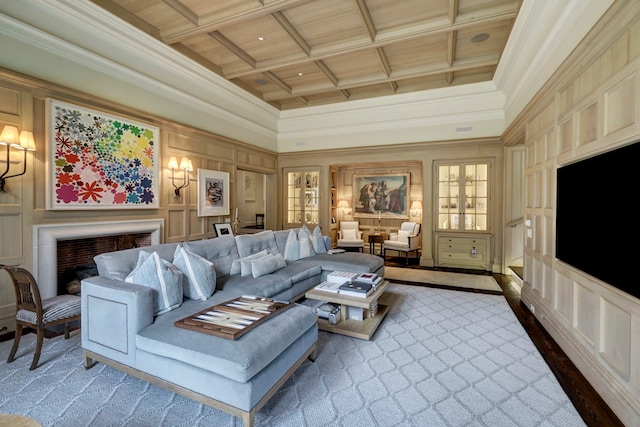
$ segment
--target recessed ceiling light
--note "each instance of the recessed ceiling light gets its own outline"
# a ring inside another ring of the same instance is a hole
[[[298,76],[302,76],[303,74],[304,73],[300,72],[299,71]]]
[[[266,85],[268,83],[267,80],[263,79],[256,79],[255,82],[256,84],[261,85]]]
[[[258,39],[260,41],[264,41],[264,37],[263,36],[259,36]]]
[[[470,41],[473,43],[480,43],[485,41],[490,37],[489,34],[485,33],[481,33],[472,37]]]

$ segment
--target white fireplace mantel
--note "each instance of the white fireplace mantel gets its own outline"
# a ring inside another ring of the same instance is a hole
[[[88,222],[33,225],[33,244],[34,274],[39,286],[42,299],[48,298],[57,295],[57,241],[117,235],[131,233],[151,233],[151,244],[161,244],[164,219],[148,219],[146,220],[112,221],[104,222]]]

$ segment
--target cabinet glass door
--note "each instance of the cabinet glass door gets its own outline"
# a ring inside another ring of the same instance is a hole
[[[286,223],[289,225],[314,224],[319,224],[319,171],[305,170],[286,172],[287,181],[286,190]]]
[[[455,163],[453,164],[442,164],[437,166],[437,188],[438,194],[437,198],[438,206],[437,214],[439,230],[470,231],[487,231],[489,222],[488,217],[489,190],[489,163]]]

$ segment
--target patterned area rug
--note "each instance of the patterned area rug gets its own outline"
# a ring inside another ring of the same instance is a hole
[[[370,342],[325,332],[319,334],[317,360],[313,363],[306,361],[256,416],[256,426],[527,426],[585,426],[582,420],[502,296],[418,286],[392,284],[386,294],[393,304],[389,314]],[[5,359],[13,341],[0,343],[0,412],[25,415],[47,426],[241,426],[240,420],[99,364],[87,371],[82,366],[79,330],[68,341],[60,337],[45,341],[40,368],[28,371],[35,342],[33,333],[24,337],[16,360],[8,365]]]
[[[421,269],[404,268],[388,266],[385,266],[385,279],[392,281],[396,281],[436,285],[444,286],[450,288],[455,288],[470,289],[489,292],[491,293],[502,294],[502,289],[492,276],[473,274],[468,274]]]

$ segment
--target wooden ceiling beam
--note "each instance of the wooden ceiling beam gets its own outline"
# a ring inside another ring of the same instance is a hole
[[[217,31],[214,31],[208,34],[211,37],[237,56],[252,67],[255,68],[256,66],[256,60],[226,37]]]
[[[337,88],[338,85],[338,79],[337,77],[329,68],[323,61],[316,61],[315,64],[325,75]]]
[[[389,83],[394,82],[397,91],[397,85],[396,81],[440,74],[444,74],[471,69],[497,65],[499,58],[498,54],[491,54],[479,58],[457,61],[451,66],[444,64],[419,67],[393,72],[390,76],[372,75],[350,79],[344,79],[340,80],[337,86],[328,83],[303,86],[295,89],[288,93],[295,96],[305,96],[338,90],[349,89],[370,85]],[[264,93],[263,98],[266,101],[276,101],[288,98],[280,92],[270,92]]]
[[[448,33],[447,42],[447,62],[449,66],[453,65],[456,55],[456,53],[457,31],[452,31]]]
[[[200,25],[199,24],[199,19],[197,14],[196,14],[190,9],[184,5],[178,0],[160,0],[180,15],[196,26]]]
[[[374,41],[376,37],[377,31],[369,10],[364,0],[354,0],[358,8],[360,15],[371,40]]]
[[[199,17],[199,26],[191,29],[171,32],[172,31],[166,31],[162,39],[166,44],[172,44],[194,36],[212,32],[225,26],[236,25],[258,17],[265,16],[294,6],[312,1],[313,0],[275,0],[271,1],[264,1],[256,8],[239,12],[233,12],[221,17],[219,13],[211,16],[204,15]]]
[[[292,94],[292,88],[272,72],[265,72],[264,75],[266,77],[270,80],[275,84],[287,92],[287,93]]]
[[[158,29],[127,10],[118,4],[111,0],[91,0],[93,3],[109,12],[142,31],[159,40],[163,39]]]
[[[459,6],[459,0],[449,0],[448,15],[449,20],[452,24],[456,22],[457,14],[458,16]]]
[[[385,72],[388,78],[389,75],[390,76],[392,71],[390,63],[383,47],[378,47],[380,48],[376,48],[376,53]]]
[[[290,36],[306,54],[309,57],[311,53],[311,47],[304,38],[286,18],[283,13],[278,11],[271,14],[271,15],[278,23]]]
[[[382,47],[395,43],[459,30],[483,24],[515,19],[518,12],[511,7],[502,6],[467,14],[459,15],[455,24],[449,24],[448,19],[410,25],[378,32],[375,41],[372,42],[366,37],[331,45],[313,48],[310,55],[299,55],[295,57],[277,58],[266,61],[260,61],[256,66],[256,71],[276,70],[280,68],[303,64],[329,58],[335,56],[367,49]],[[253,74],[255,70],[225,70],[225,77],[229,79],[240,78]]]

